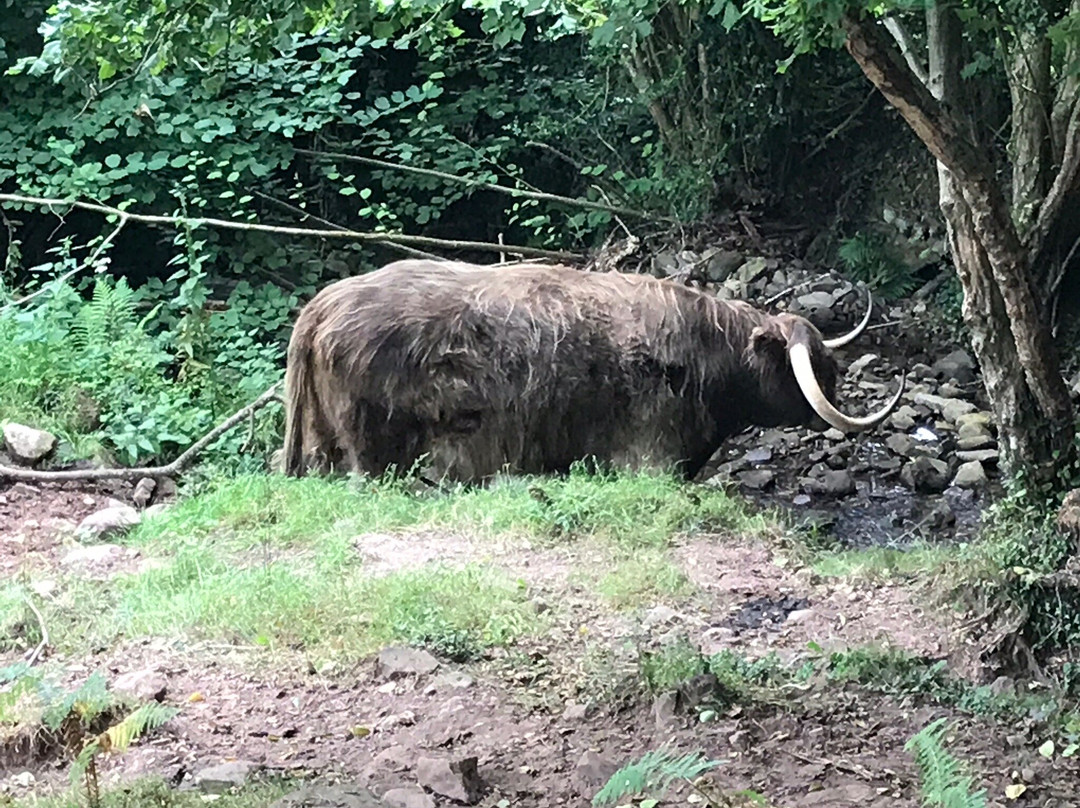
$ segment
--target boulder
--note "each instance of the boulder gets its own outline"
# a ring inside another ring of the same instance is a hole
[[[133,527],[139,524],[141,520],[139,513],[129,505],[114,505],[95,512],[84,518],[76,528],[77,536],[83,540],[99,540],[124,535]]]
[[[944,381],[952,381],[958,384],[968,384],[976,380],[976,369],[975,362],[969,354],[962,349],[957,349],[935,361],[931,368],[935,376]]]
[[[377,662],[377,671],[380,678],[393,679],[411,675],[426,675],[432,673],[438,668],[440,663],[436,658],[426,651],[405,646],[389,646],[380,652]]]
[[[139,702],[162,701],[166,695],[168,683],[167,678],[162,674],[152,669],[144,669],[120,675],[114,681],[110,689],[117,694],[129,697]]]
[[[4,423],[3,430],[3,437],[7,452],[16,462],[26,465],[33,465],[48,456],[55,448],[58,439],[51,433],[15,423]]]
[[[767,469],[756,469],[737,473],[736,478],[740,485],[751,490],[763,490],[768,488],[774,483],[775,477],[775,473]]]
[[[953,479],[952,484],[960,488],[979,488],[983,486],[987,483],[987,475],[981,462],[977,460],[971,460],[960,465]]]
[[[911,460],[901,469],[900,476],[902,482],[910,489],[919,493],[939,493],[947,487],[949,481],[948,472],[948,465],[943,461],[924,456],[919,456]]]
[[[708,281],[714,283],[720,283],[724,281],[737,269],[744,264],[744,256],[737,251],[719,250],[711,255],[706,263],[705,274]]]

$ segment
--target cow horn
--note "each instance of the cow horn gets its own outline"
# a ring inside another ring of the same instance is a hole
[[[859,417],[848,416],[840,412],[828,399],[822,390],[814,373],[808,344],[802,341],[790,344],[788,350],[793,371],[801,391],[815,412],[831,426],[843,432],[854,432],[871,428],[885,419],[897,404],[903,392],[906,381],[906,371],[902,374],[900,387],[889,403],[879,411],[870,415]]]
[[[845,335],[829,339],[824,339],[823,342],[826,347],[832,349],[841,347],[851,342],[860,336],[865,329],[871,317],[873,303],[871,290],[867,289],[868,299],[866,314],[861,322],[852,331]]]

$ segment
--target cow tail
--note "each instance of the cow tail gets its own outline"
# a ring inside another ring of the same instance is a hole
[[[284,474],[294,477],[303,477],[307,471],[304,454],[304,414],[314,403],[311,375],[312,349],[310,340],[301,332],[295,332],[289,346],[285,381],[286,405],[286,421],[283,466]]]

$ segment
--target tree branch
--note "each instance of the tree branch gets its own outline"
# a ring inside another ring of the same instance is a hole
[[[119,468],[47,471],[0,466],[0,479],[46,482],[87,481],[111,479],[138,479],[144,477],[174,477],[186,470],[208,445],[248,417],[275,400],[280,401],[278,394],[282,382],[277,382],[254,401],[235,413],[193,444],[172,462],[163,466],[139,468]]]
[[[530,247],[400,234],[363,232],[348,229],[326,230],[319,229],[268,225],[207,217],[201,218],[131,213],[111,206],[81,201],[10,194],[0,194],[0,202],[48,207],[72,207],[108,215],[122,216],[133,222],[176,227],[181,225],[193,228],[206,227],[251,232],[263,232],[284,235],[379,243],[388,242],[398,244],[491,252],[506,252],[565,261],[577,261],[582,257],[573,253]]]
[[[543,192],[512,188],[480,180],[463,177],[437,170],[403,165],[372,158],[338,152],[323,152],[298,148],[297,153],[324,160],[343,160],[386,170],[399,171],[438,178],[442,180],[493,191],[511,196],[553,202],[588,209],[641,218],[674,221],[666,217],[638,210]]]
[[[929,86],[929,78],[927,69],[923,65],[916,51],[915,45],[909,33],[900,20],[894,16],[888,15],[883,22],[885,27],[897,44],[903,57],[914,74],[924,86]]]
[[[1069,194],[1076,190],[1080,176],[1080,130],[1080,98],[1074,102],[1064,138],[1065,146],[1060,168],[1039,209],[1038,215],[1025,244],[1030,258],[1033,263],[1038,259],[1046,239],[1055,223]]]

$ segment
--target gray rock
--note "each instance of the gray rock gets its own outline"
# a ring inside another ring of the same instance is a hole
[[[583,721],[589,716],[589,705],[585,704],[579,704],[575,702],[569,702],[561,715],[561,720],[568,722],[578,722]]]
[[[164,675],[152,669],[144,669],[120,675],[114,681],[110,689],[117,694],[129,697],[139,702],[162,701],[167,693],[168,681]]]
[[[416,765],[416,774],[418,783],[434,793],[465,804],[473,804],[479,800],[483,785],[477,770],[477,757],[469,757],[453,760],[442,758],[419,758]]]
[[[809,492],[835,497],[842,497],[854,493],[856,489],[855,482],[850,473],[845,470],[825,470],[820,473],[809,478],[806,487]]]
[[[915,452],[916,441],[909,435],[899,433],[895,433],[888,436],[885,442],[888,449],[895,454],[905,457],[911,457]]]
[[[959,428],[965,425],[972,425],[984,427],[990,432],[994,432],[994,423],[992,414],[984,411],[969,412],[956,418],[955,424]]]
[[[960,488],[979,488],[983,486],[987,483],[987,476],[981,462],[977,460],[971,460],[960,465],[953,479],[952,484]]]
[[[139,524],[141,520],[139,513],[129,505],[117,505],[105,508],[87,516],[80,523],[76,529],[77,536],[83,540],[98,540],[126,534],[131,528]]]
[[[656,276],[661,278],[670,276],[676,273],[679,268],[679,263],[676,254],[671,252],[658,252],[652,258],[652,273]]]
[[[367,789],[361,786],[352,784],[336,785],[327,785],[309,784],[271,804],[270,808],[386,808],[390,803],[379,799]]]
[[[744,458],[748,463],[757,464],[768,462],[773,458],[773,450],[767,446],[762,447],[757,447],[746,452]]]
[[[923,404],[942,416],[950,423],[956,423],[961,416],[976,412],[977,408],[973,403],[961,399],[947,398],[926,393],[918,393],[913,397],[916,403]]]
[[[740,252],[725,250],[720,250],[713,254],[708,260],[705,271],[706,278],[709,282],[718,283],[725,281],[731,274],[744,263],[744,257]]]
[[[860,376],[871,365],[878,361],[880,358],[877,354],[871,353],[865,353],[849,365],[847,371],[847,375],[853,378]]]
[[[743,287],[757,280],[767,271],[768,267],[767,259],[760,257],[755,257],[747,260],[738,268],[733,279],[729,278],[729,280],[737,280]]]
[[[901,469],[900,476],[902,483],[914,491],[921,493],[938,493],[944,490],[948,484],[948,465],[943,461],[923,456],[918,456],[909,462]]]
[[[71,550],[61,559],[61,564],[67,566],[89,566],[110,565],[124,557],[124,548],[115,544],[101,544],[78,547]]]
[[[381,651],[378,657],[376,669],[379,676],[388,679],[393,679],[411,675],[426,675],[434,672],[440,665],[439,661],[427,651],[406,646],[389,646]]]
[[[390,808],[435,808],[436,804],[432,797],[421,788],[417,786],[407,786],[388,790],[382,796],[383,803]]]
[[[469,688],[474,685],[474,681],[473,677],[462,671],[447,671],[435,677],[432,681],[432,686],[436,689],[446,689],[461,690]]]
[[[962,450],[972,450],[985,449],[994,445],[994,437],[986,426],[976,421],[967,421],[960,424],[957,433],[957,447]]]
[[[898,407],[890,417],[889,422],[892,427],[903,432],[907,432],[915,427],[917,412],[910,406],[905,404]]]
[[[594,793],[605,785],[613,774],[619,769],[617,764],[594,750],[586,750],[576,764],[573,777],[575,784],[582,796],[592,797]]]
[[[660,626],[674,625],[681,620],[681,615],[675,610],[668,606],[661,604],[650,609],[644,616],[641,623],[643,628],[650,630]]]
[[[16,462],[26,465],[32,465],[48,456],[55,448],[57,441],[56,436],[48,432],[15,423],[10,422],[3,425],[3,438],[8,453]]]
[[[243,787],[251,774],[259,767],[251,761],[236,760],[203,769],[195,774],[194,779],[195,786],[205,793],[210,794],[224,794],[232,789]]]
[[[769,487],[774,483],[775,477],[775,473],[766,469],[756,469],[738,473],[736,476],[737,481],[746,488],[752,490],[763,490]]]
[[[671,729],[676,723],[678,706],[678,693],[674,691],[668,691],[657,696],[653,703],[652,713],[656,730],[660,732],[665,732]]]
[[[157,488],[157,482],[153,478],[145,477],[138,481],[132,495],[132,499],[136,507],[140,509],[144,509],[151,503],[155,489]]]
[[[995,448],[990,449],[968,450],[960,450],[955,453],[957,459],[962,462],[977,461],[984,463],[996,463],[999,458],[999,450]]]
[[[946,381],[951,380],[959,384],[967,384],[973,382],[976,376],[975,369],[975,362],[969,354],[962,349],[958,349],[935,361],[931,369],[935,376]]]

